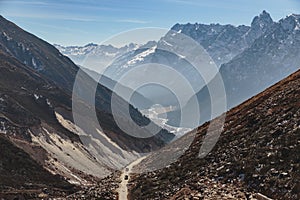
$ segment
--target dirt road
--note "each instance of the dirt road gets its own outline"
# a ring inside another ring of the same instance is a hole
[[[119,200],[127,200],[128,190],[127,185],[130,178],[130,174],[132,170],[133,167],[141,162],[145,157],[141,157],[128,165],[128,166],[124,168],[120,177],[121,181],[121,182],[118,189],[118,194]],[[126,176],[126,180],[125,178]]]

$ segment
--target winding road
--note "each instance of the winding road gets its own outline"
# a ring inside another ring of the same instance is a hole
[[[145,157],[142,157],[138,159],[129,164],[129,165],[122,170],[122,173],[120,177],[121,181],[121,182],[117,191],[118,191],[118,199],[121,200],[125,200],[129,199],[127,197],[128,193],[128,189],[127,185],[130,178],[130,173],[132,172],[132,168],[136,165],[140,163]],[[125,181],[125,176],[129,176],[128,177]]]

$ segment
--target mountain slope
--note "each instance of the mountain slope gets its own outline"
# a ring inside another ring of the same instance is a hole
[[[122,120],[126,121],[126,107],[129,107],[131,116],[136,123],[140,125],[145,125],[149,123],[149,120],[125,101],[117,96],[114,100],[114,102],[111,102],[112,92],[104,86],[98,84],[95,92],[93,86],[95,82],[92,78],[85,73],[81,73],[76,78],[76,75],[79,69],[70,59],[64,56],[54,47],[46,42],[23,30],[14,24],[1,17],[0,20],[0,32],[0,48],[8,54],[13,56],[26,66],[32,69],[42,76],[44,79],[62,89],[67,95],[72,96],[72,92],[75,80],[76,79],[78,84],[77,85],[78,96],[80,97],[79,101],[84,101],[87,105],[91,104],[88,98],[91,94],[95,93],[95,104],[97,116],[104,131],[115,142],[123,148],[129,147],[138,152],[143,151],[145,144],[139,145],[138,139],[134,139],[118,129],[111,114],[111,103],[118,105],[118,117]],[[161,130],[161,133],[157,134],[152,144],[154,149],[171,140],[173,135]],[[130,140],[137,141],[133,145]],[[72,104],[69,100],[69,108]]]
[[[200,199],[204,198],[211,199],[245,199],[258,192],[275,199],[299,199],[300,195],[300,168],[299,164],[300,156],[300,100],[300,70],[256,96],[227,112],[223,131],[217,144],[207,156],[201,159],[198,157],[200,147],[207,130],[209,122],[196,129],[196,135],[193,140],[194,133],[190,133],[179,139],[176,143],[155,154],[146,158],[136,170],[142,170],[162,160],[169,153],[178,151],[177,147],[187,139],[192,137],[193,142],[186,152],[174,163],[164,169],[138,176],[131,182],[131,199],[175,199],[196,197]]]
[[[99,84],[96,96],[99,102],[96,106],[96,112],[104,131],[99,130],[83,112],[81,116],[85,118],[87,129],[75,126],[72,114],[72,102],[71,89],[78,67],[67,58],[61,55],[54,47],[17,27],[17,26],[1,17],[0,22],[0,125],[0,135],[6,135],[12,144],[26,152],[36,162],[50,173],[59,175],[72,184],[90,184],[105,176],[109,175],[114,170],[122,167],[138,157],[140,153],[159,148],[172,138],[173,134],[163,130],[157,135],[149,138],[139,139],[126,134],[118,128],[110,111],[110,101],[112,92]],[[139,124],[146,124],[150,121],[130,105],[132,118]],[[129,104],[122,99],[116,96],[120,111]],[[87,87],[95,82],[92,78],[83,73],[82,80],[88,82]],[[85,108],[91,108],[89,102],[80,101],[80,107]],[[43,67],[35,68],[33,63]],[[35,61],[28,65],[29,59]],[[85,93],[90,88],[82,89]],[[12,157],[13,161],[19,157]],[[89,148],[96,150],[91,152]],[[123,117],[122,111],[119,116]],[[127,123],[131,124],[124,118]]]
[[[46,170],[38,163],[34,160],[25,152],[21,149],[17,148],[6,136],[0,135],[0,147],[1,149],[0,154],[1,158],[0,167],[0,198],[16,198],[16,196],[19,198],[23,198],[27,199],[38,198],[38,194],[39,195],[43,194],[45,198],[45,191],[52,196],[56,196],[65,195],[75,190],[74,186],[73,186],[61,177],[57,175],[52,174]],[[48,188],[45,190],[42,188]]]
[[[60,174],[72,180],[72,170],[75,175],[80,171],[86,174],[92,174],[96,176],[104,176],[110,172],[108,167],[104,165],[104,161],[98,161],[91,155],[87,151],[83,145],[76,131],[70,131],[63,127],[56,117],[61,113],[68,113],[70,109],[70,97],[64,93],[61,89],[50,84],[39,75],[19,62],[13,57],[8,55],[0,50],[0,69],[2,76],[0,80],[0,126],[1,134],[5,134],[14,144],[28,153],[37,161],[47,169],[55,174]],[[76,181],[82,181],[79,177]],[[68,149],[72,147],[72,152]],[[69,170],[69,174],[64,171]]]
[[[65,57],[61,54],[52,46],[48,44],[44,41],[25,31],[20,28],[11,22],[0,16],[1,33],[0,38],[0,48],[5,52],[17,58],[20,62],[33,69],[43,74],[54,82],[60,87],[64,88],[72,92],[72,90],[75,74],[76,76],[77,68],[67,57]]]
[[[152,106],[153,104],[153,102],[152,102],[141,94],[140,93],[118,83],[118,87],[122,88],[118,90],[120,90],[124,93],[131,94],[132,92],[132,95],[130,99],[130,104],[135,107],[140,109],[143,108],[148,108]],[[117,84],[117,82],[108,77],[104,75],[102,75],[94,71],[84,67],[82,67],[80,68],[84,71],[91,77],[100,84],[113,91],[115,87]]]

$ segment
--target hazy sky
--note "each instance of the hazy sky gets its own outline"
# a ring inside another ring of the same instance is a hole
[[[187,22],[232,24],[236,25],[243,24],[249,25],[253,17],[266,10],[270,13],[274,20],[282,18],[291,13],[296,13],[300,14],[300,0],[146,0],[67,0],[0,0],[0,14],[12,21],[26,30],[42,38],[51,43],[67,45],[83,45],[91,42],[100,43],[111,36],[121,32],[136,28],[153,27],[170,28],[176,23],[187,23]]]

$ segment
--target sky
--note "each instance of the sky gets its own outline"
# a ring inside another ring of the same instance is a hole
[[[264,10],[268,11],[274,20],[278,20],[292,13],[300,14],[300,0],[146,0],[60,0],[0,0],[0,15],[12,21],[24,29],[53,44],[70,45],[84,45],[90,43],[95,43],[100,44],[115,35],[134,29],[140,29],[150,27],[154,27],[161,28],[161,31],[156,31],[149,33],[147,38],[144,38],[136,42],[142,42],[142,40],[158,39],[167,30],[177,23],[203,23],[207,24],[214,23],[239,25],[241,24],[250,25],[253,18]]]

